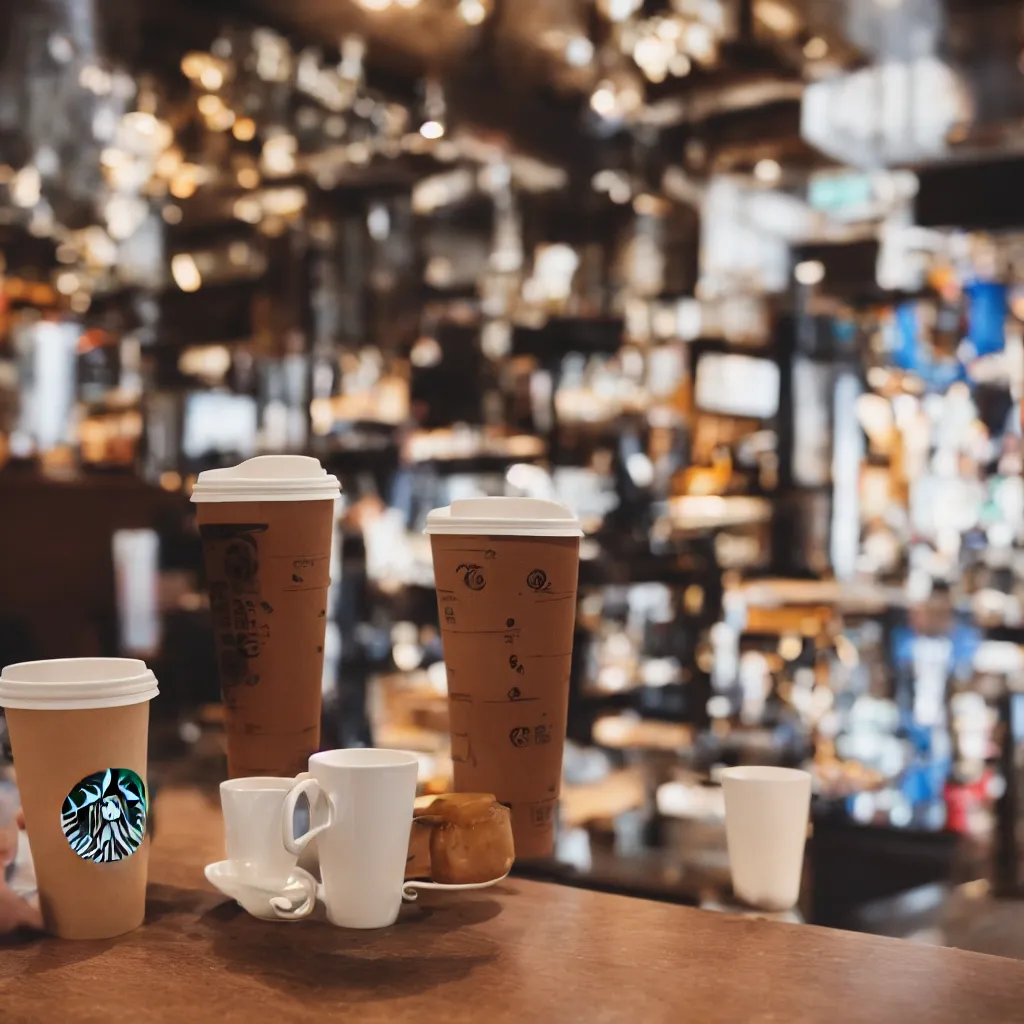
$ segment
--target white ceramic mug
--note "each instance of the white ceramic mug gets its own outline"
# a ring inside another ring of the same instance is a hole
[[[310,840],[317,836],[322,884],[320,892],[330,922],[341,927],[367,929],[386,927],[395,922],[401,905],[418,772],[418,759],[410,752],[358,747],[317,753],[309,758],[309,771],[298,776],[283,805],[279,818],[281,839],[290,853],[298,856]],[[293,834],[293,820],[296,803],[303,794],[309,799],[311,823],[320,814],[320,802],[327,803],[327,819],[297,838]]]
[[[317,883],[314,877],[296,864],[296,855],[287,849],[281,839],[282,808],[294,782],[292,778],[252,777],[225,781],[219,785],[225,829],[226,861],[210,880],[222,890],[237,889],[228,893],[256,916],[295,920],[308,916],[314,908],[317,895]]]
[[[725,801],[727,840],[733,887],[736,896],[753,906],[772,911],[787,911],[796,904],[799,893],[809,813],[811,776],[805,771],[769,766],[742,766],[723,770],[721,776]]]

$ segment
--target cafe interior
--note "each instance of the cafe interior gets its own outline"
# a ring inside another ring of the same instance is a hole
[[[746,764],[805,769],[812,777],[811,817],[799,901],[783,920],[1024,959],[1024,585],[1024,5],[1007,0],[208,0],[25,0],[0,7],[0,665],[55,658],[140,657],[160,680],[148,739],[153,836],[175,831],[161,809],[190,792],[215,808],[225,762],[224,711],[193,491],[198,474],[262,455],[310,455],[338,479],[322,679],[321,748],[383,748],[414,752],[421,796],[454,789],[447,678],[426,518],[429,510],[485,495],[545,499],[570,507],[582,526],[565,745],[553,858],[515,864],[513,877],[734,915],[721,771]],[[0,830],[13,826],[19,801],[10,761],[0,755]]]

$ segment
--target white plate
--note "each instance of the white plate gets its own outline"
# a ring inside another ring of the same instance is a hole
[[[451,891],[455,892],[487,889],[498,884],[509,877],[509,871],[500,877],[479,883],[449,884],[426,881],[408,881],[403,884],[402,896],[405,901],[411,902],[417,899],[419,890]]]
[[[250,914],[262,920],[277,921],[297,921],[309,916],[316,904],[316,881],[301,868],[295,867],[294,873],[282,888],[240,877],[231,861],[224,860],[206,865],[204,871],[206,878],[218,891],[234,900]]]

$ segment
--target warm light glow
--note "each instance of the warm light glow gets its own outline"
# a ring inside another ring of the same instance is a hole
[[[805,43],[803,50],[805,56],[810,60],[820,60],[827,56],[829,49],[827,41],[820,37],[813,37]]]
[[[387,10],[392,4],[392,0],[358,0],[359,5],[364,9],[373,12],[379,12]]]
[[[779,0],[755,0],[754,7],[754,15],[764,26],[777,35],[786,38],[792,37],[799,31],[800,25],[799,18],[791,7]]]
[[[590,97],[590,107],[601,117],[610,117],[615,113],[616,105],[616,98],[614,90],[608,82],[602,82]]]
[[[668,67],[669,72],[676,77],[684,77],[690,73],[692,69],[692,63],[687,55],[678,53],[671,57]]]
[[[758,161],[754,168],[754,176],[761,182],[765,184],[777,184],[781,178],[782,171],[778,162],[772,159],[763,159]]]
[[[71,295],[79,289],[81,284],[80,280],[77,274],[71,271],[63,271],[57,275],[55,286],[58,292],[64,295]]]
[[[598,6],[602,13],[611,21],[624,21],[640,9],[643,0],[598,0]]]
[[[174,177],[170,183],[169,188],[171,195],[178,199],[186,199],[191,197],[195,192],[197,188],[197,184],[194,178],[190,174],[184,173],[180,173]]]
[[[487,17],[487,9],[480,0],[460,0],[458,11],[461,18],[469,25],[475,26],[481,24]]]
[[[165,222],[170,225],[175,225],[180,223],[182,219],[182,213],[181,208],[173,204],[168,204],[162,208],[162,217]]]
[[[805,261],[796,265],[794,269],[794,276],[798,283],[802,285],[809,286],[817,285],[823,281],[825,276],[825,269],[824,264],[819,261]]]
[[[439,122],[435,120],[428,120],[421,125],[420,129],[420,133],[425,139],[434,140],[441,138],[444,134],[444,126]]]
[[[255,123],[251,118],[245,117],[236,119],[232,129],[233,136],[240,141],[249,141],[253,139],[255,135],[256,127]]]
[[[193,292],[198,291],[202,284],[200,272],[192,255],[188,253],[180,253],[173,256],[171,262],[171,271],[173,279],[180,289],[185,292]]]
[[[200,96],[197,102],[197,106],[200,112],[205,116],[211,116],[218,113],[224,109],[224,104],[220,97],[212,94],[205,94]]]
[[[259,222],[263,216],[263,211],[261,203],[255,198],[244,197],[236,200],[233,205],[232,212],[234,217],[246,223],[255,224]]]
[[[285,175],[293,173],[295,166],[295,154],[297,147],[297,141],[293,135],[278,135],[266,140],[263,146],[262,157],[265,169],[268,173],[276,175]]]
[[[585,35],[572,36],[566,43],[564,53],[566,61],[570,66],[580,68],[588,66],[592,62],[594,55],[594,48],[592,42]]]
[[[204,68],[200,73],[199,80],[202,87],[208,90],[213,91],[220,89],[224,81],[224,75],[220,68],[212,64]]]
[[[247,189],[251,189],[257,187],[260,182],[260,176],[258,171],[253,167],[243,167],[237,171],[236,179],[240,187]]]

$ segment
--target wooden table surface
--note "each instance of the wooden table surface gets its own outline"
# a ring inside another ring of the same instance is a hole
[[[320,916],[297,925],[258,922],[206,885],[201,866],[221,856],[220,817],[215,807],[196,790],[168,790],[158,798],[148,918],[142,929],[120,939],[78,943],[38,938],[0,947],[0,1020],[3,1024],[189,1022],[301,1022],[330,1019],[407,1024],[586,1022],[822,1022],[1007,1022],[1024,1020],[1024,965],[1016,961],[849,933],[730,917],[692,909],[524,881],[511,881],[486,892],[457,894],[424,893],[390,931],[360,932],[335,929]]]

